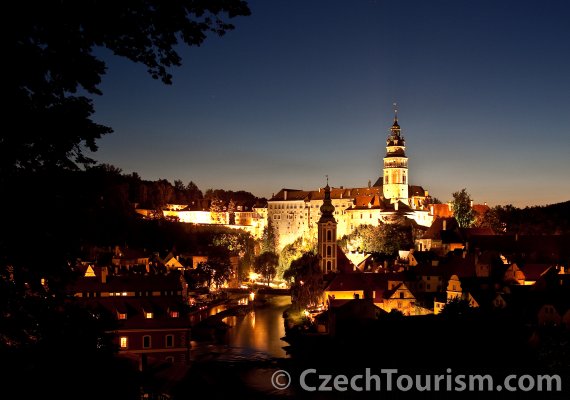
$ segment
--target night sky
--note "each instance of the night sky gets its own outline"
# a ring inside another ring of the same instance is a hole
[[[398,103],[400,124],[407,143],[411,184],[421,185],[443,201],[451,199],[451,193],[465,187],[476,202],[489,204],[540,205],[570,200],[570,1],[535,0],[361,1],[250,0],[251,16],[231,20],[237,28],[222,38],[211,36],[200,48],[181,48],[184,66],[173,70],[174,84],[168,87],[148,76],[145,67],[100,51],[109,67],[101,87],[104,95],[96,98],[96,121],[113,127],[115,132],[100,140],[96,160],[113,164],[127,173],[136,171],[145,179],[192,180],[201,188],[243,189],[267,197],[283,188],[315,189],[324,184],[327,173],[332,186],[365,186],[380,176],[387,137],[393,118],[393,101]]]

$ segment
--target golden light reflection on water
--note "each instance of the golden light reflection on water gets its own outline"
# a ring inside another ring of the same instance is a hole
[[[285,335],[284,325],[282,315],[284,310],[290,306],[290,296],[276,296],[268,298],[268,303],[264,305],[255,305],[253,311],[248,312],[244,317],[229,317],[224,321],[232,327],[228,331],[228,343],[230,346],[241,347],[263,352],[275,357],[286,357],[286,352],[281,348],[288,344],[279,339]]]

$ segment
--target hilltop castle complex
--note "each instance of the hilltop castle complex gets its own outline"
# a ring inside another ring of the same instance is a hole
[[[396,216],[404,216],[421,226],[429,227],[434,219],[433,212],[430,212],[428,192],[422,186],[409,185],[408,159],[405,154],[405,140],[402,134],[396,113],[386,141],[386,154],[383,160],[383,172],[373,186],[369,183],[367,187],[345,188],[330,188],[330,200],[335,209],[329,211],[336,221],[336,240],[349,233],[361,225],[376,225],[389,222]],[[310,191],[284,188],[268,201],[267,215],[275,230],[280,250],[300,237],[316,238],[321,214],[321,207],[325,198],[325,188]]]

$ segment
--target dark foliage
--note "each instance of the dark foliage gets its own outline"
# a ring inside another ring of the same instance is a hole
[[[226,19],[250,14],[245,0],[221,0],[199,1],[190,0],[117,2],[113,1],[20,1],[7,3],[2,15],[10,22],[5,49],[8,56],[2,85],[7,102],[5,126],[0,143],[0,174],[5,175],[21,170],[33,170],[57,168],[75,168],[76,163],[84,164],[92,161],[84,154],[84,147],[95,152],[97,139],[111,132],[111,128],[95,123],[91,118],[94,112],[92,100],[86,96],[102,94],[98,87],[106,70],[105,63],[93,53],[97,47],[107,48],[115,54],[146,66],[150,75],[168,84],[172,82],[171,68],[181,65],[181,59],[176,50],[177,43],[182,42],[190,46],[201,46],[209,33],[221,35],[234,28]]]

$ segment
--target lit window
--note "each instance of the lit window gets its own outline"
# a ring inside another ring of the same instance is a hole
[[[179,316],[179,312],[177,311],[170,311],[170,317],[173,318],[178,318]]]
[[[153,317],[153,313],[151,312],[145,312],[145,318],[148,319],[152,319]]]
[[[151,336],[147,335],[146,335],[144,336],[143,337],[143,348],[150,348],[151,346]]]
[[[166,335],[166,347],[168,348],[173,347],[174,342],[174,338],[173,335]]]
[[[126,320],[127,318],[127,314],[125,313],[119,312],[118,315],[118,319],[121,320]]]
[[[123,296],[127,296],[127,292],[122,292],[121,296],[122,295]]]
[[[128,337],[122,336],[124,337],[120,337],[120,347],[121,349],[125,349],[128,348]]]

